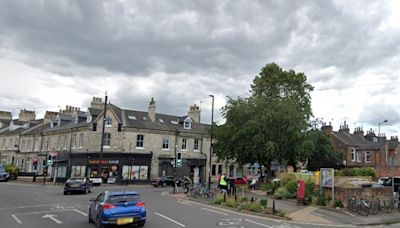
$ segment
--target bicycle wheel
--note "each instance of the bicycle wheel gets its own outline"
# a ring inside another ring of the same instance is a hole
[[[375,215],[378,213],[379,207],[379,200],[375,199],[371,202],[370,206],[369,211],[370,214]]]
[[[368,203],[364,202],[362,202],[360,210],[361,214],[365,216],[368,216],[369,210],[369,208]]]

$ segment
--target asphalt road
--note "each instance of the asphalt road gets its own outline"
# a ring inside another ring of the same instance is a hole
[[[125,186],[94,187],[93,193],[78,195],[80,194],[63,196],[62,186],[47,185],[45,186],[26,183],[9,182],[7,183],[0,183],[0,227],[8,228],[37,227],[75,228],[96,227],[92,224],[89,224],[87,215],[90,202],[90,198],[94,198],[102,191],[116,189],[121,190]],[[154,188],[150,186],[128,186],[127,189],[131,189],[139,192],[146,203],[147,210],[147,221],[145,227],[158,228],[179,228],[183,227],[194,228],[277,228],[334,227],[341,227],[337,225],[325,225],[303,224],[254,216],[199,203],[175,198],[168,193],[173,190],[170,188]]]

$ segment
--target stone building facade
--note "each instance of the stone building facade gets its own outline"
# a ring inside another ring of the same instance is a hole
[[[43,119],[35,119],[35,112],[27,110],[22,110],[18,119],[12,120],[7,112],[0,112],[3,125],[0,129],[0,163],[17,165],[22,173],[30,173],[35,172],[42,174],[46,168],[47,173],[55,179],[64,179],[70,176],[88,176],[98,180],[102,178],[110,183],[125,181],[133,182],[148,181],[153,178],[165,175],[173,175],[173,167],[175,155],[179,158],[178,164],[182,164],[176,170],[178,176],[191,175],[197,180],[206,181],[211,166],[213,177],[225,171],[221,161],[214,157],[212,159],[212,167],[209,163],[210,141],[207,129],[211,126],[200,122],[200,108],[196,105],[190,106],[187,115],[181,116],[166,115],[157,113],[154,98],[150,101],[148,111],[140,111],[123,109],[112,104],[106,104],[106,115],[104,129],[103,153],[100,153],[103,122],[104,103],[101,98],[94,97],[88,110],[84,112],[78,108],[69,106],[58,112],[47,111]]]

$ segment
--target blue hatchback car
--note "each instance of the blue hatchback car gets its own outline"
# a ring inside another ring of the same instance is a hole
[[[88,215],[89,219],[89,223],[95,223],[97,227],[103,227],[109,225],[125,225],[130,224],[135,225],[139,227],[144,227],[146,220],[146,211],[145,204],[138,193],[134,191],[105,191],[98,195],[96,199],[91,199],[92,203],[90,206]]]

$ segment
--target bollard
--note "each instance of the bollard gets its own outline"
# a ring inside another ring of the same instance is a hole
[[[252,196],[250,201],[251,201],[252,204],[254,202],[254,198]]]
[[[226,192],[224,190],[224,202],[226,202]]]
[[[235,192],[234,197],[236,203],[237,200],[237,194]]]
[[[272,214],[275,214],[275,200],[273,200],[272,205]]]

